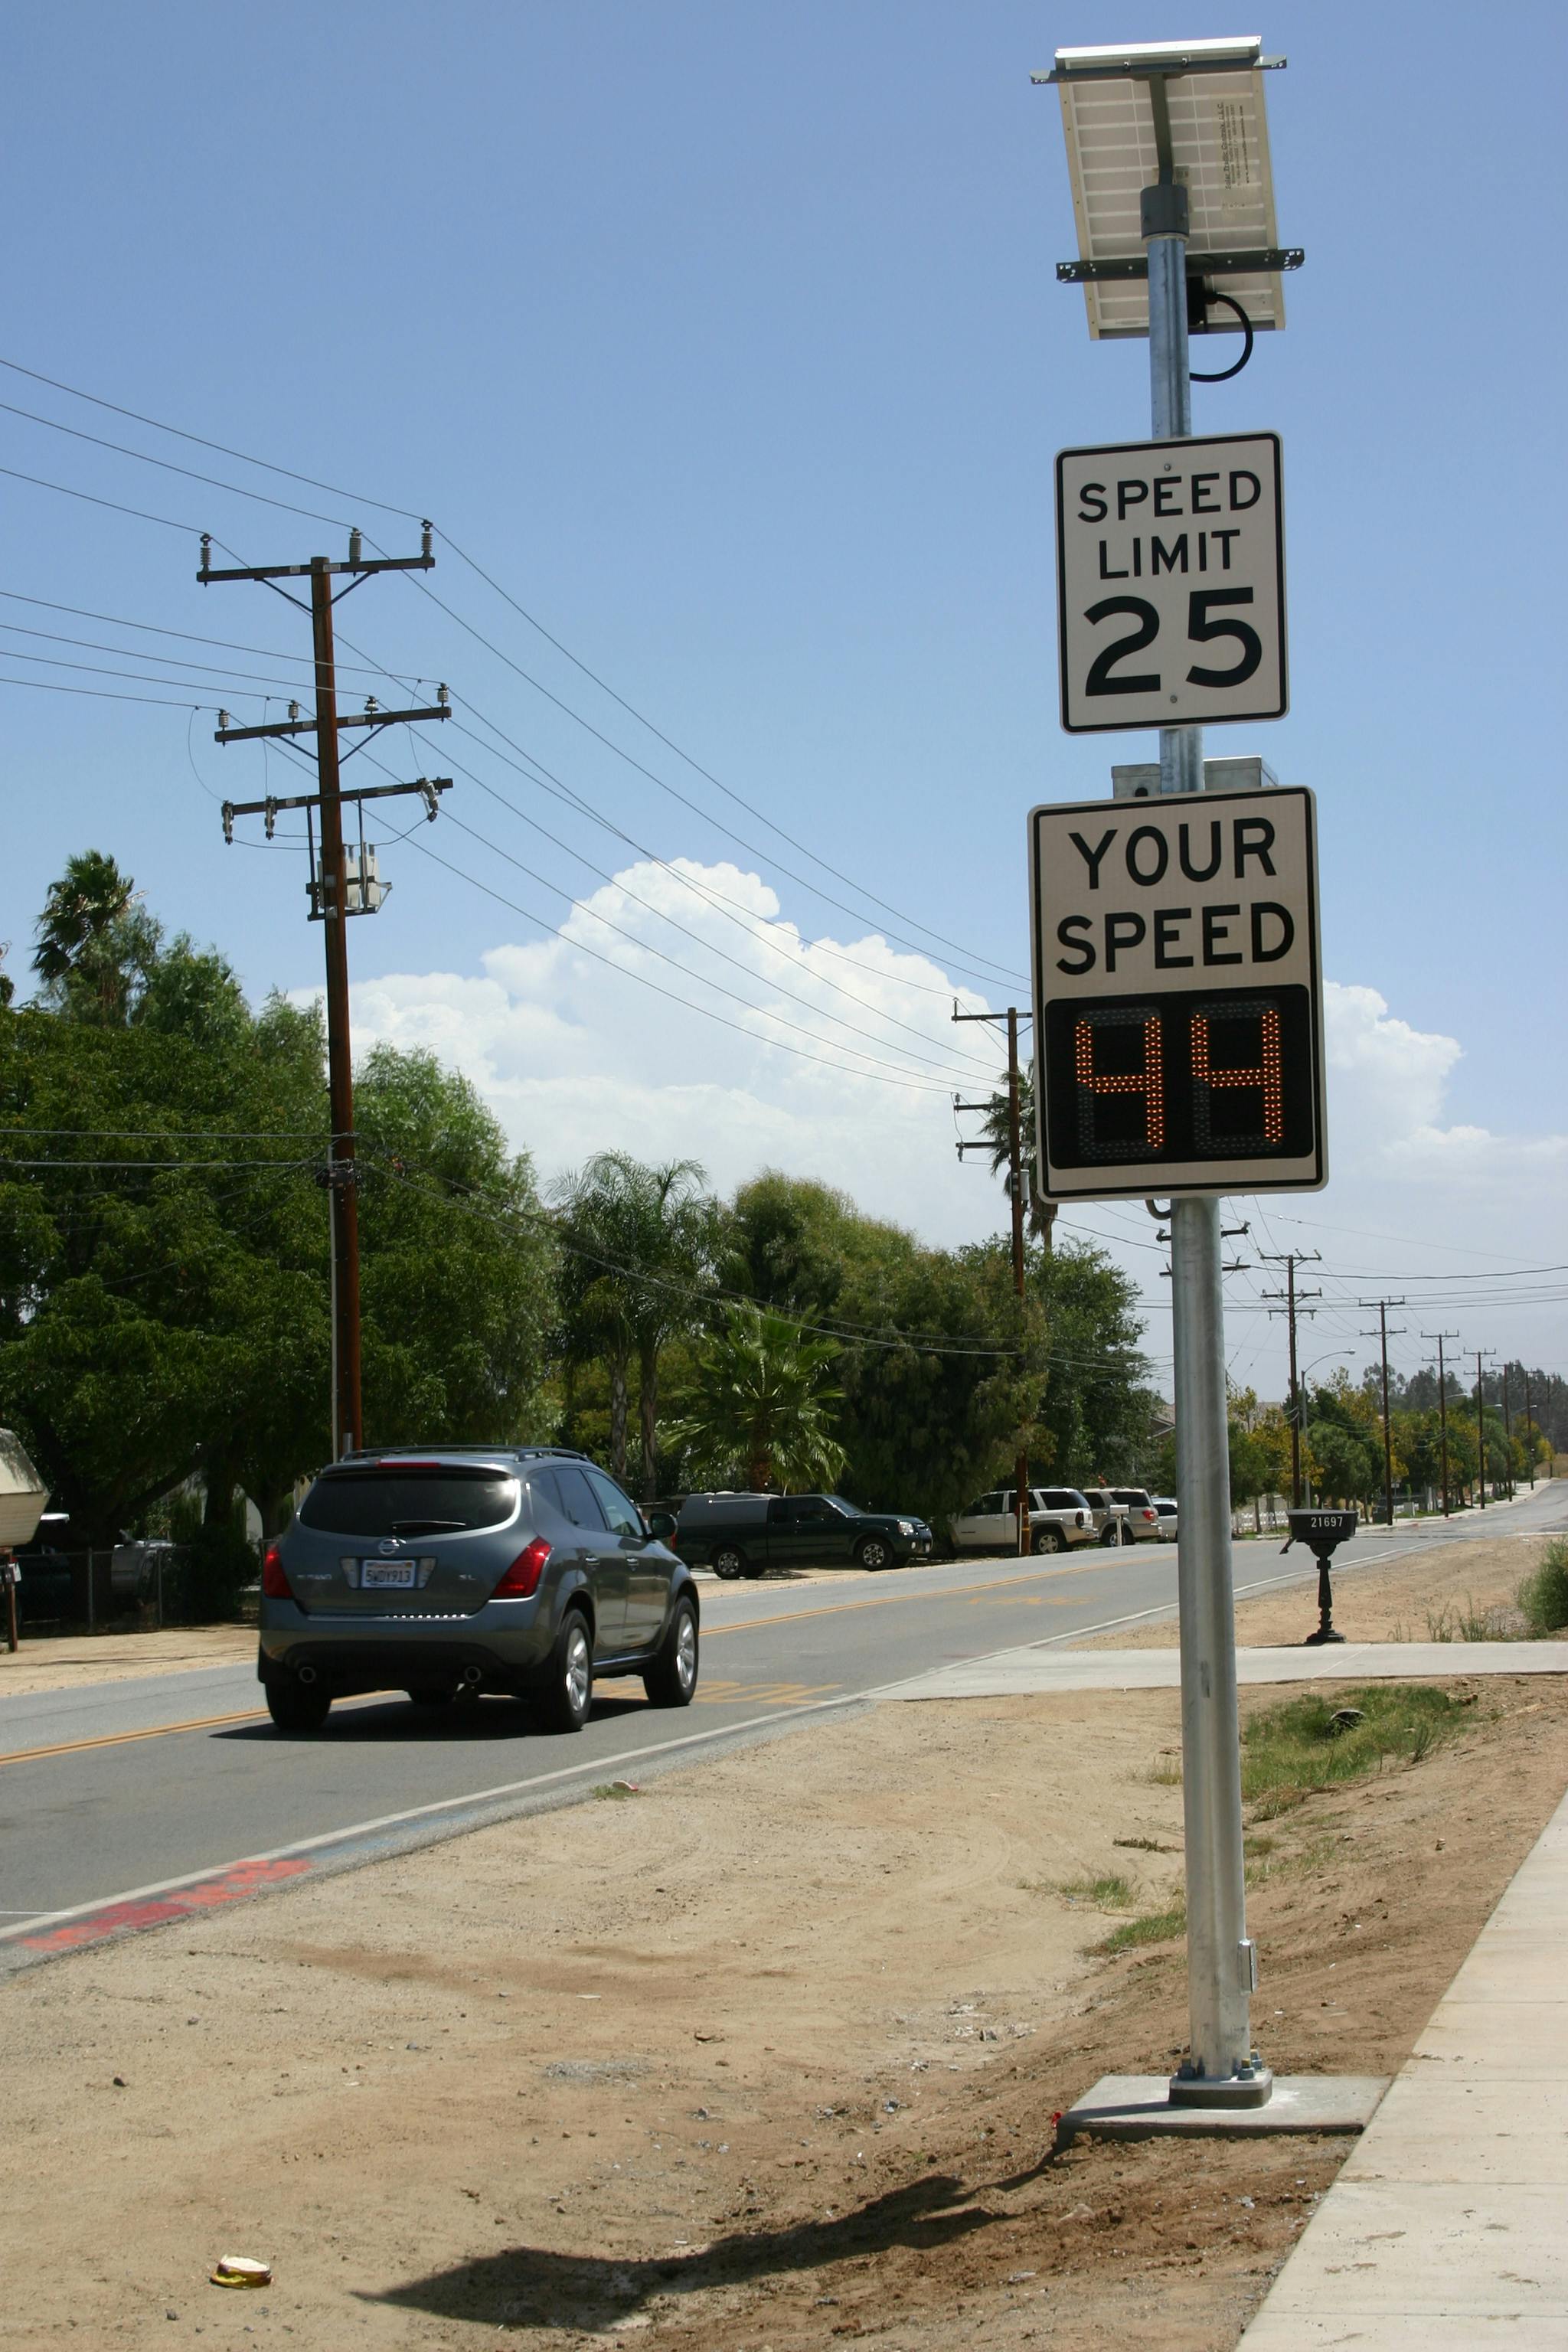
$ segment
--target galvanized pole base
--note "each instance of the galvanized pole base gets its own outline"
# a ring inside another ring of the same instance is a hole
[[[1175,2105],[1258,2107],[1268,2101],[1274,2080],[1251,2046],[1248,2003],[1256,1984],[1256,1954],[1246,1930],[1238,1711],[1236,1675],[1219,1202],[1212,1197],[1174,1199],[1171,1213],[1177,1487],[1181,1516],[1179,1580],[1184,1787],[1191,2047],[1169,2090]],[[1185,193],[1169,184],[1145,196],[1149,270],[1152,429],[1155,438],[1179,438],[1192,432],[1185,276]],[[1190,726],[1160,730],[1161,793],[1203,792],[1203,730]]]

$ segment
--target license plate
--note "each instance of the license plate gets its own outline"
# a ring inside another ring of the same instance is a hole
[[[361,1589],[414,1589],[416,1578],[416,1563],[412,1560],[405,1562],[381,1562],[365,1560],[361,1566]]]

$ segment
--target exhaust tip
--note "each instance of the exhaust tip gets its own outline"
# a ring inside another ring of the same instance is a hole
[[[468,1664],[462,1669],[461,1680],[464,1685],[472,1687],[477,1686],[482,1679],[482,1669],[477,1664]]]
[[[314,1685],[318,1679],[318,1670],[313,1665],[306,1664],[297,1669],[297,1679],[302,1685],[309,1686]]]

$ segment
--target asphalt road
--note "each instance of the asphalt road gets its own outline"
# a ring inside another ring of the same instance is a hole
[[[650,1709],[636,1682],[601,1685],[590,1725],[578,1736],[538,1733],[518,1704],[490,1698],[432,1722],[397,1696],[340,1705],[320,1735],[282,1738],[267,1721],[251,1666],[234,1665],[6,1699],[0,1722],[0,1959],[38,1956],[90,1931],[60,1927],[41,1941],[43,1924],[119,1902],[127,1926],[152,1924],[152,1896],[226,1872],[237,1894],[268,1879],[255,1859],[273,1857],[276,1874],[337,1865],[577,1793],[596,1783],[723,1749],[739,1738],[795,1728],[905,1677],[1026,1643],[1059,1643],[1175,1609],[1177,1548],[1152,1544],[1021,1563],[994,1556],[872,1576],[856,1572],[803,1583],[702,1584],[703,1655],[698,1702],[689,1710]],[[1339,1555],[1352,1632],[1354,1569],[1439,1542],[1564,1524],[1565,1491],[1558,1486],[1497,1513],[1412,1535],[1367,1531]],[[1285,1583],[1302,1585],[1302,1633],[1314,1623],[1310,1557],[1265,1542],[1237,1548],[1237,1595]]]

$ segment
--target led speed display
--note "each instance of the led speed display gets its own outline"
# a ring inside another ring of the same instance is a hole
[[[1290,788],[1038,808],[1031,814],[1037,1111],[1041,1190],[1053,1198],[1316,1188],[1325,1181],[1313,796]]]

